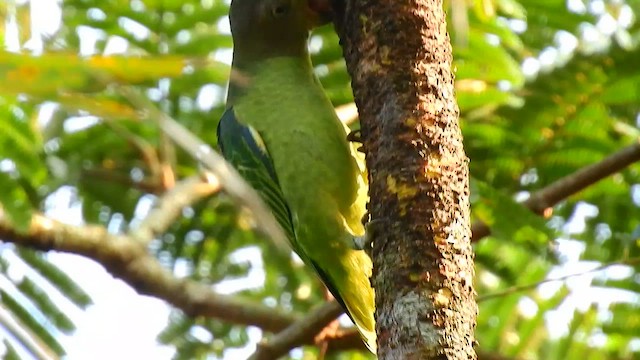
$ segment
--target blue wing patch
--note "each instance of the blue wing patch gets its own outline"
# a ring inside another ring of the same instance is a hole
[[[250,126],[243,124],[238,120],[232,106],[225,111],[217,127],[218,144],[223,155],[252,187],[257,190],[274,215],[279,224],[285,232],[295,250],[298,250],[295,241],[295,233],[292,213],[282,193],[274,166],[266,145],[257,130]]]

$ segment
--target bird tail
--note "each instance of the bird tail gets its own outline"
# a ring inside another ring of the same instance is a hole
[[[343,285],[338,289],[330,289],[336,298],[341,304],[358,329],[364,342],[369,350],[375,354],[377,345],[374,314],[375,310],[375,299],[374,290],[371,286],[370,279],[372,266],[370,257],[362,250],[348,250],[347,261],[352,265],[346,268],[351,269],[346,275],[347,279],[343,279],[343,281],[332,283]]]
[[[361,307],[360,301],[356,301],[356,304],[351,304],[348,302],[341,301],[349,316],[357,327],[363,341],[369,350],[375,355],[377,348],[377,339],[375,329],[375,324],[373,311],[375,309],[371,307],[371,314]]]
[[[375,329],[373,331],[365,328],[356,324],[357,327],[361,336],[362,340],[368,349],[368,350],[374,354],[376,354],[377,348],[377,339]]]
[[[377,346],[376,338],[374,313],[375,311],[375,299],[374,290],[371,286],[369,279],[372,271],[372,265],[371,260],[367,254],[361,250],[347,250],[347,255],[342,260],[351,266],[343,266],[342,269],[348,269],[346,273],[334,274],[338,279],[336,279],[312,260],[311,263],[329,290],[341,305],[358,329],[365,344],[370,351],[375,354]]]

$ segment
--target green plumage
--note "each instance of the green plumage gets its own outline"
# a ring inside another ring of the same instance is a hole
[[[313,267],[356,324],[369,348],[375,352],[374,297],[369,280],[371,273],[371,261],[364,251],[353,249],[353,237],[365,235],[361,219],[365,212],[367,197],[366,177],[362,165],[355,160],[359,155],[346,139],[346,129],[337,117],[331,104],[314,74],[307,50],[308,35],[314,14],[309,10],[305,0],[232,0],[230,16],[234,45],[233,65],[226,112],[218,128],[219,142],[226,158],[233,163],[247,181],[259,191],[289,237],[292,247],[308,266]]]

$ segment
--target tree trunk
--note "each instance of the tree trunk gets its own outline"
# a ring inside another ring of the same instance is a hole
[[[375,225],[373,252],[374,273],[372,283],[376,291],[376,317],[378,340],[378,355],[380,359],[475,359],[474,336],[477,308],[473,286],[474,270],[471,242],[468,177],[468,160],[463,150],[462,137],[458,123],[458,109],[454,96],[451,47],[441,0],[347,0],[334,5],[337,29],[340,36],[360,117],[363,143],[369,172],[371,202],[369,210]]]

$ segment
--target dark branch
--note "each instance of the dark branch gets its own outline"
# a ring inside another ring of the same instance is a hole
[[[561,201],[577,193],[591,185],[617,172],[621,171],[635,162],[640,161],[640,144],[633,144],[611,155],[599,162],[585,167],[556,181],[549,185],[531,194],[530,198],[525,201],[523,205],[542,216],[546,209],[552,207]],[[477,222],[472,225],[472,241],[477,241],[486,236],[490,235],[490,228],[485,224],[481,222]]]
[[[288,353],[291,349],[307,343],[312,343],[315,336],[330,322],[338,317],[344,311],[336,301],[332,301],[318,306],[306,316],[301,318],[292,324],[269,341],[259,343],[256,351],[250,359],[253,360],[264,360],[277,359]],[[362,343],[359,338],[358,342]]]

